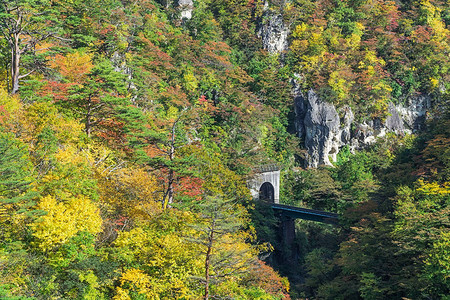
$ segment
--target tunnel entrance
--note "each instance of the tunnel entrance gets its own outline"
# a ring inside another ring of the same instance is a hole
[[[275,198],[275,192],[274,187],[270,182],[266,182],[262,184],[259,191],[259,199],[264,201],[271,202],[273,203]]]

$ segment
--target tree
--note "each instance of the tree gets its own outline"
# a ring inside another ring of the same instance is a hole
[[[174,203],[176,195],[181,192],[179,187],[183,185],[183,181],[189,178],[194,179],[198,178],[198,174],[196,166],[199,163],[198,150],[200,146],[198,142],[194,142],[197,125],[194,121],[195,112],[193,108],[188,106],[183,109],[177,109],[171,105],[166,111],[162,110],[157,118],[151,119],[149,128],[141,134],[136,143],[137,151],[141,162],[146,164],[155,170],[161,180],[162,194],[161,198],[163,210],[173,203]],[[189,181],[195,185],[194,181]]]
[[[180,131],[179,125],[181,124],[181,119],[183,112],[181,112],[172,122],[172,123],[169,127],[169,132],[168,136],[165,136],[165,131],[158,134],[159,138],[155,136],[151,139],[156,138],[153,140],[153,144],[162,155],[155,157],[163,167],[167,167],[167,186],[163,195],[162,201],[164,210],[169,205],[173,203],[174,199],[174,187],[176,178],[175,171],[177,167],[176,165],[176,152],[181,147],[185,146],[185,139],[183,142],[183,134],[175,134]],[[180,135],[182,140],[180,142]]]
[[[123,74],[116,72],[111,64],[108,60],[102,60],[86,74],[80,74],[77,78],[80,82],[72,86],[68,91],[68,95],[57,101],[58,104],[72,112],[77,117],[81,118],[85,126],[84,131],[90,137],[93,131],[97,132],[101,129],[106,132],[111,131],[118,130],[121,126],[120,122],[115,123],[114,121],[118,121],[116,116],[119,108],[127,106],[128,102],[125,78]]]
[[[158,187],[158,183],[155,178],[148,169],[135,167],[123,167],[124,161],[118,162],[113,158],[110,162],[98,162],[95,171],[95,176],[98,182],[100,198],[99,200],[106,209],[104,213],[107,216],[105,224],[104,239],[107,240],[116,236],[118,231],[128,230],[130,226],[138,224],[146,223],[149,218],[157,214],[161,213],[160,198]],[[103,157],[109,156],[114,155],[110,152]]]
[[[99,214],[98,207],[87,197],[80,195],[81,196],[65,199],[66,203],[57,201],[53,196],[45,196],[39,200],[38,208],[46,212],[46,214],[34,222],[31,226],[34,232],[33,235],[38,239],[40,248],[44,251],[49,251],[65,243],[79,232],[85,231],[95,235],[100,232],[102,224],[102,220]]]
[[[128,299],[132,296],[144,295],[148,298],[165,298],[169,299],[198,298],[199,295],[193,284],[192,277],[200,275],[202,265],[198,253],[198,244],[186,243],[185,236],[191,236],[195,234],[190,226],[195,220],[195,214],[174,209],[168,209],[148,217],[142,221],[140,226],[135,227],[128,231],[120,231],[117,239],[114,243],[113,254],[116,260],[120,262],[123,271],[116,292],[115,299]]]
[[[28,155],[26,145],[14,138],[12,134],[8,134],[0,131],[0,217],[1,219],[8,215],[10,216],[17,213],[31,212],[31,206],[35,204],[32,200],[36,193],[31,193],[31,184],[33,181],[33,175],[31,161]]]
[[[264,290],[268,294],[277,299],[279,298],[281,299],[290,300],[289,291],[289,282],[286,277],[282,277],[268,265],[262,261],[258,260],[254,267],[252,267],[247,279],[249,282],[250,286],[255,286]]]
[[[409,284],[405,285],[409,297],[423,297],[427,295],[437,298],[441,295],[449,294],[450,289],[448,278],[441,275],[448,271],[447,261],[438,259],[449,249],[445,243],[449,233],[450,221],[450,186],[448,182],[441,185],[435,182],[429,182],[419,179],[415,184],[414,189],[407,187],[398,188],[398,193],[394,200],[396,221],[392,235],[398,247],[397,252],[407,258],[410,262],[402,266],[403,277],[401,280]]]
[[[246,210],[234,200],[218,197],[210,196],[204,198],[203,201],[197,204],[200,216],[197,224],[191,227],[198,232],[198,236],[189,240],[193,243],[200,245],[204,263],[204,275],[202,279],[199,278],[203,286],[203,300],[211,299],[211,285],[217,285],[232,278],[239,278],[239,276],[249,271],[250,264],[254,262],[256,252],[251,246],[245,243],[246,240],[252,238],[252,234],[243,230],[244,225],[246,221]]]
[[[8,82],[8,88],[12,94],[16,94],[19,90],[19,84],[20,80],[28,76],[37,70],[42,69],[43,65],[43,61],[38,59],[37,54],[37,48],[38,44],[49,39],[51,37],[57,37],[58,32],[57,21],[57,12],[54,8],[53,1],[47,0],[40,1],[36,0],[5,0],[0,3],[0,32],[8,44],[10,52],[10,85]],[[28,55],[31,59],[26,59],[30,62],[25,68],[27,72],[21,74],[24,58]]]

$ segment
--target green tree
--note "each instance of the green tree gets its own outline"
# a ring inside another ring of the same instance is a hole
[[[199,211],[200,217],[197,224],[191,227],[198,233],[197,237],[190,239],[192,243],[200,245],[202,257],[204,264],[204,274],[203,278],[199,279],[203,287],[203,299],[210,299],[211,295],[211,287],[218,287],[221,283],[234,278],[238,279],[240,275],[248,272],[250,264],[254,261],[255,250],[249,245],[244,242],[251,237],[251,233],[243,231],[246,221],[246,213],[245,209],[235,202],[236,200],[227,200],[213,196],[204,198],[195,208]]]
[[[26,281],[26,268],[34,261],[26,251],[27,247],[26,240],[29,235],[27,226],[31,216],[35,216],[39,213],[34,206],[37,195],[32,190],[32,186],[35,181],[33,169],[26,144],[22,143],[11,134],[0,131],[0,241],[0,262],[2,266],[0,272],[2,279],[0,279],[0,297],[16,299],[33,299],[25,297],[24,288],[20,283]]]
[[[5,0],[0,3],[0,28],[1,38],[6,40],[10,51],[10,59],[9,63],[10,69],[10,83],[7,84],[8,88],[12,94],[16,94],[19,90],[19,84],[20,80],[43,68],[43,62],[37,50],[40,43],[45,41],[52,37],[58,37],[59,32],[58,23],[58,12],[53,4],[53,1],[47,0],[42,1],[32,0]],[[25,73],[20,72],[25,69]]]
[[[408,258],[411,261],[403,266],[404,281],[409,282],[406,289],[410,297],[426,298],[429,294],[432,297],[448,294],[450,287],[445,277],[438,276],[439,272],[446,273],[446,260],[436,260],[446,248],[444,245],[450,221],[449,214],[450,208],[449,204],[450,196],[450,190],[448,184],[440,185],[435,182],[427,182],[419,179],[416,183],[414,188],[403,187],[399,188],[395,201],[395,211],[396,221],[393,236],[398,246],[398,253]],[[415,281],[416,285],[409,285]]]
[[[27,212],[31,212],[34,204],[33,199],[36,194],[31,191],[31,185],[33,181],[33,169],[26,145],[18,140],[11,134],[0,131],[0,199],[2,219],[7,215],[11,216],[13,214]]]
[[[89,137],[94,132],[99,136],[103,136],[107,137],[111,131],[115,131],[121,125],[116,116],[118,109],[128,104],[125,76],[120,73],[115,71],[114,68],[108,60],[102,60],[88,73],[83,81],[73,86],[66,97],[57,103],[69,111],[75,116],[81,119],[84,124],[84,131]]]

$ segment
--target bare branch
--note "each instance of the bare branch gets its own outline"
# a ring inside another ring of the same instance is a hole
[[[169,151],[165,150],[164,151],[161,147],[160,148],[158,144],[155,144],[155,145],[157,149],[165,154],[169,155],[171,153]]]
[[[18,78],[19,79],[25,78],[26,77],[32,74],[35,70],[33,70],[23,75],[19,75]]]
[[[51,37],[59,40],[64,41],[70,42],[74,40],[72,39],[71,39],[60,37],[55,35],[51,35]]]

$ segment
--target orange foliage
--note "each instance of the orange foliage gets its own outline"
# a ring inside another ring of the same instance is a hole
[[[163,70],[169,70],[174,68],[172,63],[172,59],[167,53],[163,51],[158,47],[151,41],[144,36],[143,34],[139,34],[138,39],[143,45],[146,51],[143,53],[143,58],[146,59],[147,65],[143,68],[147,69],[160,68]]]
[[[180,191],[181,196],[186,196],[190,198],[192,198],[196,200],[201,200],[202,196],[204,192],[203,187],[203,182],[205,181],[200,178],[192,177],[181,177],[177,183],[175,185],[175,190]]]
[[[159,148],[155,145],[153,144],[149,144],[145,149],[146,154],[150,157],[153,158],[164,155],[164,152]]]
[[[65,56],[58,54],[51,60],[50,65],[53,68],[59,71],[61,75],[68,79],[71,82],[82,83],[87,75],[91,70],[94,66],[92,63],[92,54],[80,54],[78,51],[72,54],[70,53]]]
[[[99,121],[97,126],[99,130],[94,134],[100,138],[105,142],[106,142],[108,146],[114,149],[121,149],[127,152],[131,151],[127,145],[127,137],[123,131],[124,123],[113,119],[105,119]]]
[[[69,89],[75,85],[74,83],[64,83],[53,81],[46,81],[45,85],[43,86],[41,91],[39,91],[39,95],[45,97],[51,97],[54,101],[58,101],[67,100]]]
[[[264,290],[271,295],[278,296],[282,295],[283,299],[290,300],[289,291],[289,283],[286,278],[281,277],[280,275],[269,266],[268,266],[262,261],[258,260],[257,265],[251,270],[250,277],[252,281],[252,284]]]
[[[179,85],[174,87],[169,87],[164,91],[161,92],[160,95],[163,101],[171,104],[172,105],[179,107],[186,107],[190,106],[190,104],[187,98],[187,96],[182,90]]]

